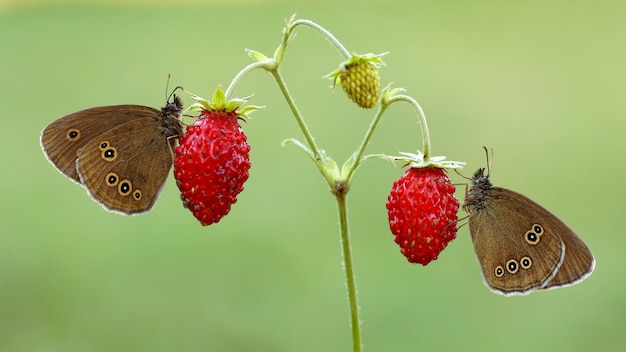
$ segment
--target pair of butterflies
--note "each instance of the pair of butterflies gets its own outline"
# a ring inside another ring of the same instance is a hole
[[[85,187],[92,198],[107,210],[128,215],[146,212],[153,207],[172,165],[172,151],[183,132],[181,100],[175,95],[161,110],[139,105],[123,105],[89,108],[59,118],[44,128],[41,137],[42,148],[49,161],[64,175]],[[580,282],[591,274],[595,265],[595,259],[583,241],[565,224],[553,214],[529,198],[508,189],[492,186],[484,169],[479,169],[472,178],[472,186],[466,196],[463,208],[469,213],[469,227],[474,247],[486,285],[492,290],[505,295],[526,294],[533,291],[568,286]]]

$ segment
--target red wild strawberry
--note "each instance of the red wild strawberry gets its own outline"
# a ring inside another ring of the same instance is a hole
[[[435,260],[448,243],[456,238],[457,227],[456,226],[459,203],[454,194],[455,189],[443,168],[430,166],[422,168],[411,167],[394,183],[386,205],[388,212],[388,218],[391,231],[395,236],[395,241],[400,247],[401,252],[409,262],[427,265],[431,260]]]
[[[223,93],[219,87],[211,103],[199,97],[191,95],[199,102],[194,106],[201,111],[199,117],[192,125],[188,126],[175,151],[174,164],[174,175],[184,204],[204,226],[218,222],[221,218],[229,213],[231,207],[237,200],[237,195],[243,191],[245,182],[249,176],[248,171],[250,167],[249,153],[250,147],[247,142],[247,138],[238,122],[239,119],[255,108],[247,108],[237,109],[242,100],[230,105],[226,101]]]

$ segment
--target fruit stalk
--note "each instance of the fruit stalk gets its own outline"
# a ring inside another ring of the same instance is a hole
[[[287,41],[289,36],[298,25],[303,25],[315,30],[329,41],[340,53],[345,59],[349,59],[352,55],[348,51],[334,35],[327,30],[321,26],[312,21],[304,19],[301,19],[293,21],[293,17],[287,25],[285,31],[285,44]]]
[[[335,182],[333,176],[326,167],[320,167],[319,163],[323,161],[322,155],[308,127],[305,122],[303,117],[291,95],[281,74],[277,69],[269,71],[276,81],[296,120],[308,144],[320,171],[330,186]]]
[[[355,162],[353,166],[348,170],[345,176],[347,180],[351,180],[354,173],[359,166],[362,161],[363,155],[368,144],[379,122],[385,111],[389,105],[381,104],[373,119],[368,128],[361,143],[358,148],[355,154]]]
[[[240,71],[233,79],[225,91],[225,95],[226,99],[230,99],[232,97],[232,93],[235,89],[240,81],[248,74],[258,69],[267,69],[270,64],[273,61],[267,60],[262,62],[255,62],[250,64]]]
[[[278,70],[270,70],[275,79],[302,131],[310,147],[311,151],[320,171],[331,188],[337,202],[339,215],[341,244],[343,257],[343,261],[350,311],[351,330],[353,343],[353,352],[362,352],[360,319],[359,315],[358,300],[352,255],[350,241],[350,235],[347,211],[346,195],[349,190],[349,183],[344,187],[339,186],[345,182],[336,179],[330,169],[324,163],[324,159],[295,103],[292,98],[282,77]]]
[[[340,224],[341,240],[341,245],[343,257],[344,269],[349,301],[353,347],[353,352],[360,352],[362,349],[360,316],[356,285],[352,256],[346,198],[347,194],[344,192],[339,192],[335,194],[338,208]]]

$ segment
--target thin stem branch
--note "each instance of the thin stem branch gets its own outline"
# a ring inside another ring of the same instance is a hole
[[[346,198],[350,188],[351,177],[356,167],[350,169],[348,177],[338,174],[335,162],[331,159],[327,158],[319,148],[305,122],[303,117],[291,95],[283,78],[278,69],[283,59],[286,48],[293,35],[293,31],[297,26],[302,25],[310,27],[329,40],[331,44],[337,48],[342,56],[347,60],[352,56],[339,41],[327,30],[313,22],[308,20],[299,20],[293,21],[293,16],[285,28],[282,42],[276,50],[271,65],[264,66],[272,75],[277,83],[310,148],[309,154],[313,157],[316,164],[330,187],[332,192],[336,199],[338,207],[343,264],[348,295],[350,314],[350,320],[354,352],[362,352],[362,347],[360,319],[354,267],[352,256]],[[380,108],[365,136],[363,141],[357,152],[357,165],[386,106]],[[248,71],[248,67],[243,70]]]
[[[409,96],[399,94],[401,95],[395,95],[386,101],[385,105],[391,105],[391,104],[399,101],[403,101],[407,102],[415,109],[418,116],[418,123],[421,127],[423,146],[424,161],[427,162],[430,160],[431,154],[431,147],[429,131],[427,124],[426,118],[422,108],[417,101],[413,98]]]
[[[319,149],[298,108],[290,94],[285,82],[282,77],[278,70],[271,70],[270,72],[275,79],[294,116],[308,143],[317,160],[319,160],[321,154]]]
[[[352,255],[347,211],[346,194],[339,192],[336,196],[339,214],[341,238],[341,244],[343,256],[344,268],[350,310],[351,326],[353,346],[353,352],[362,352],[361,330],[359,312],[358,300]]]
[[[244,77],[251,72],[257,69],[267,69],[271,66],[265,61],[261,62],[255,62],[250,64],[245,67],[240,71],[238,73],[233,79],[229,85],[225,92],[225,96],[227,100],[230,99],[233,92],[236,87],[242,79]]]
[[[315,157],[315,161],[330,187],[333,187],[333,193],[336,197],[339,215],[341,243],[345,276],[349,302],[351,327],[354,352],[362,352],[362,347],[358,300],[350,240],[350,236],[347,209],[346,196],[350,186],[343,181],[334,179],[326,166],[322,162],[322,156],[303,118],[291,96],[281,75],[277,70],[270,70],[280,88],[309,145]]]
[[[303,19],[299,19],[290,24],[290,29],[291,31],[299,25],[304,25],[309,27],[315,30],[330,41],[330,42],[340,53],[346,60],[350,58],[351,54],[347,50],[339,41],[335,36],[324,28],[312,21]]]
[[[356,152],[355,157],[355,163],[345,176],[346,180],[351,180],[352,177],[362,160],[361,159],[370,140],[376,128],[388,105],[383,105],[381,104],[378,109],[368,129],[365,134],[363,139]]]

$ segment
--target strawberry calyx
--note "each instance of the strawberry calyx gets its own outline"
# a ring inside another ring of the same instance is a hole
[[[194,111],[223,111],[228,113],[232,112],[236,113],[239,118],[245,119],[249,119],[251,113],[264,107],[262,106],[250,105],[246,105],[252,96],[241,98],[235,98],[227,99],[225,94],[220,85],[218,86],[213,95],[211,101],[187,91],[184,92],[189,95],[196,102],[188,107],[185,112]]]
[[[400,152],[401,156],[377,155],[378,157],[389,161],[393,163],[398,162],[404,162],[406,166],[413,168],[420,168],[433,167],[445,169],[458,169],[463,168],[466,164],[465,162],[459,161],[446,160],[446,156],[427,156],[419,150],[415,153]]]
[[[386,65],[381,58],[389,52],[385,52],[380,54],[374,54],[370,53],[361,55],[359,54],[353,53],[351,57],[347,60],[341,63],[337,69],[324,76],[326,78],[333,80],[333,84],[332,87],[335,88],[341,84],[341,74],[346,68],[357,64],[364,63],[368,63],[373,65],[374,67],[379,68]]]
[[[359,107],[369,109],[374,107],[378,101],[380,94],[380,80],[379,67],[384,65],[381,56],[385,54],[376,55],[372,54],[360,55],[353,54],[348,60],[342,63],[338,69],[325,76],[333,80],[333,88],[340,84],[349,99],[356,103]]]

